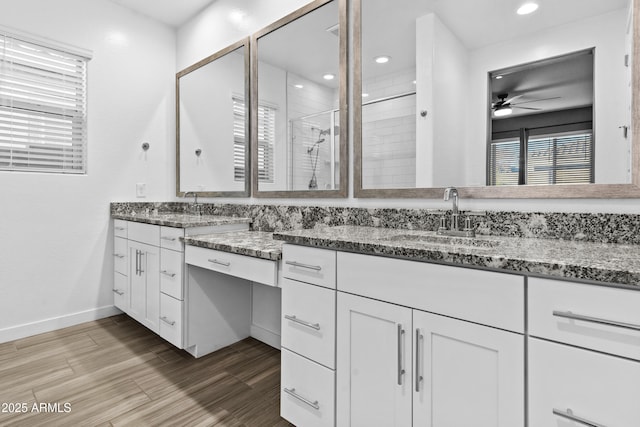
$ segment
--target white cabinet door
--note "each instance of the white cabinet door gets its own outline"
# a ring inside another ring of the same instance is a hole
[[[525,418],[524,405],[524,336],[510,332],[415,310],[413,314],[413,328],[410,332],[414,341],[413,426],[446,427],[474,426],[483,427],[510,427],[523,426]],[[534,424],[541,426],[550,424]]]
[[[131,241],[129,241],[130,288],[129,315],[153,331],[157,333],[159,328],[160,284],[159,261],[159,248],[157,247]]]
[[[638,427],[640,423],[640,406],[637,399],[640,394],[640,363],[630,360],[533,338],[530,338],[529,343],[529,421],[530,427],[543,426],[577,426]],[[575,421],[569,421],[572,416]]]
[[[411,362],[411,309],[343,293],[339,293],[337,299],[337,426],[376,427],[411,426],[412,367]]]

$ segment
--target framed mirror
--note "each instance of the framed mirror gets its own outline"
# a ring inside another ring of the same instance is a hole
[[[346,6],[346,0],[316,0],[253,35],[251,40],[252,112],[252,155],[252,192],[255,197],[311,197],[315,198],[346,197],[348,193],[348,141]]]
[[[400,0],[392,4],[384,0],[353,0],[354,39],[354,193],[356,197],[442,197],[444,187],[456,186],[462,197],[483,198],[613,198],[640,197],[640,160],[639,135],[638,80],[640,66],[638,42],[634,43],[633,28],[637,27],[639,6],[630,0],[532,0],[538,7],[532,11],[518,10],[525,3],[506,0]]]
[[[247,38],[228,47],[177,73],[176,78],[176,195],[182,197],[189,191],[204,197],[247,197],[250,193],[249,110],[250,106],[249,87],[249,39]]]

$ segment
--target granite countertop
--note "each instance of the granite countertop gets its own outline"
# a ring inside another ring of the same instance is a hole
[[[145,223],[180,228],[185,228],[222,225],[231,224],[249,224],[252,222],[250,218],[210,215],[200,215],[180,213],[115,213],[110,216],[115,219]]]
[[[249,256],[276,261],[282,259],[282,246],[284,242],[273,239],[273,233],[269,232],[253,231],[234,231],[230,232],[191,236],[182,238],[185,244],[195,246]]]
[[[441,238],[433,232],[356,226],[338,226],[311,229],[275,232],[274,239],[297,244],[375,255],[387,256],[412,260],[460,265],[521,273],[621,284],[640,287],[640,245],[631,245],[514,237],[478,236],[468,245],[469,239],[461,238]]]

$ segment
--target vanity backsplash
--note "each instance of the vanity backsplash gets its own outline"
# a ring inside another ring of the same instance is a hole
[[[205,215],[218,215],[248,217],[253,219],[252,229],[260,231],[275,231],[307,229],[323,226],[352,225],[421,230],[436,230],[442,215],[448,215],[451,211],[422,209],[335,207],[202,203],[200,212]],[[640,216],[636,214],[527,212],[485,211],[469,211],[460,214],[471,216],[479,234],[501,236],[574,240],[609,243],[640,244]],[[188,213],[189,203],[181,202],[111,203],[111,213],[133,213],[142,215],[152,213],[183,212]]]

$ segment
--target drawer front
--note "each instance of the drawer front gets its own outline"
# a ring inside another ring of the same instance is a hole
[[[160,291],[179,300],[183,300],[183,253],[167,249],[161,249],[160,258]]]
[[[640,363],[591,351],[532,338],[529,343],[529,426],[567,426],[600,425],[610,427],[618,426],[623,427],[639,426],[640,421],[640,406],[637,399],[640,394]],[[573,423],[560,414],[566,414],[570,411],[577,417],[584,419],[586,423],[577,422]]]
[[[298,282],[284,278],[282,285],[282,346],[330,368],[335,370],[335,318],[336,294],[334,290]]]
[[[522,276],[484,271],[375,256],[338,252],[337,257],[338,272],[337,283],[338,290],[414,308],[512,331],[520,333],[524,333],[524,280]]]
[[[123,238],[116,237],[114,240],[114,271],[122,274],[127,276],[128,272],[128,257],[127,240]]]
[[[129,239],[154,246],[160,246],[160,226],[149,224],[133,222],[129,222],[127,231]]]
[[[277,265],[275,261],[263,259],[204,248],[187,245],[185,249],[185,263],[237,277],[272,286],[277,286]]]
[[[283,247],[283,277],[329,288],[335,289],[336,285],[336,251],[286,244]]]
[[[114,301],[114,305],[121,310],[128,313],[129,307],[129,284],[128,277],[115,271],[114,276],[114,285],[113,289]]]
[[[127,238],[127,232],[128,222],[123,220],[115,219],[114,220],[114,236],[117,237]]]
[[[165,294],[161,293],[160,296],[160,310],[159,335],[164,339],[179,348],[183,348],[182,339],[182,324],[183,302]]]
[[[171,227],[161,226],[160,229],[160,247],[180,251],[184,251],[184,245],[180,238],[184,236],[184,229]]]
[[[640,360],[640,291],[568,282],[549,279],[530,278],[528,283],[529,301],[529,331],[530,335]]]
[[[283,348],[281,355],[282,359],[281,378],[281,416],[296,426],[313,427],[334,426],[335,410],[335,372],[293,353]]]

